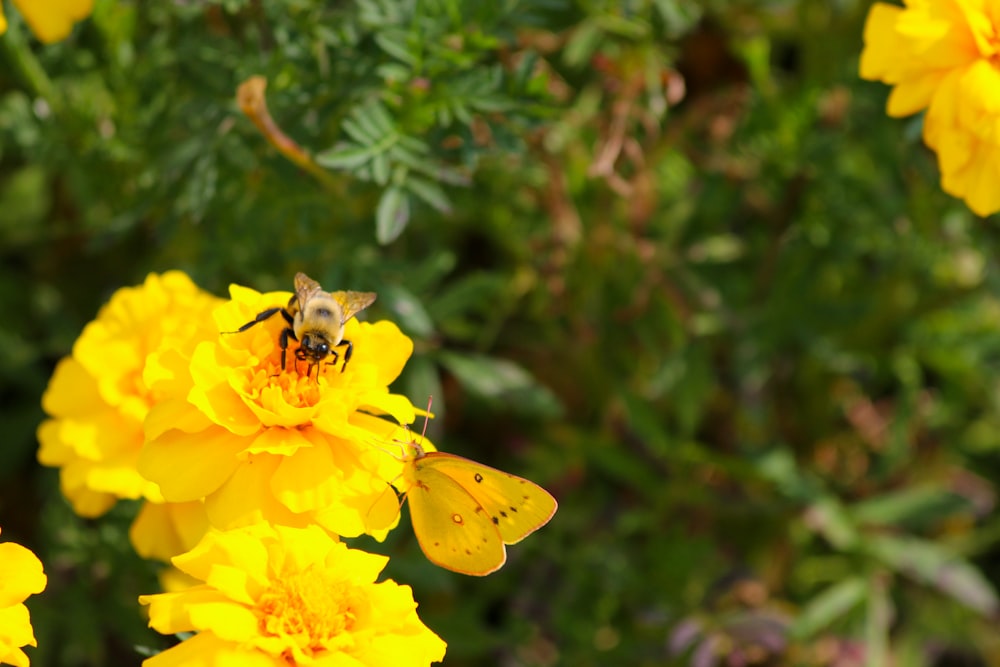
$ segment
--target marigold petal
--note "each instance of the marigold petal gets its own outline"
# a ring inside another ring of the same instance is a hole
[[[325,507],[334,502],[338,495],[338,489],[341,470],[335,468],[329,445],[311,447],[301,450],[291,457],[283,457],[271,478],[271,487],[276,498],[292,512],[299,513]]]
[[[181,570],[202,581],[210,581],[217,566],[231,566],[242,570],[248,575],[247,584],[264,585],[268,579],[268,554],[262,543],[265,539],[273,538],[274,528],[268,523],[260,523],[250,526],[225,532],[224,536],[217,531],[211,532],[189,552],[173,559],[173,563]],[[230,576],[223,574],[223,580],[230,581]],[[241,592],[235,599],[239,600],[244,596]]]
[[[93,0],[13,0],[15,4],[36,36],[44,43],[51,43],[62,40],[69,35],[74,23],[88,16],[92,10]]]
[[[27,645],[37,646],[27,609],[23,603],[9,607],[0,608],[0,664],[8,664],[27,667],[29,663],[27,657],[20,648]]]
[[[205,579],[208,584],[225,594],[230,599],[241,604],[253,604],[258,583],[249,578],[248,570],[238,563],[233,565],[214,564],[210,569],[208,575]],[[266,565],[265,554],[253,552],[250,557],[256,557],[259,562],[249,564],[259,573],[263,572]],[[199,624],[203,628],[212,628],[208,625]],[[263,580],[263,575],[257,578]]]
[[[958,8],[962,13],[975,44],[979,56],[987,59],[997,54],[997,26],[992,18],[984,11],[985,7],[979,2],[972,3],[962,0],[958,0]]]
[[[860,62],[860,76],[865,79],[895,82],[896,77],[894,73],[898,70],[901,38],[896,33],[895,26],[903,12],[902,8],[877,1],[871,8],[866,19],[863,35],[865,46],[862,52]]]
[[[360,407],[365,408],[374,413],[389,415],[399,424],[410,424],[417,418],[414,406],[406,396],[391,393],[383,389],[371,389],[359,395]]]
[[[190,603],[190,616],[195,626],[209,630],[221,639],[236,642],[246,642],[256,636],[258,629],[258,619],[251,610],[242,605],[231,602],[215,602],[211,603]]]
[[[85,486],[85,475],[72,475],[71,473],[80,468],[74,466],[65,466],[60,472],[60,490],[70,503],[75,513],[84,518],[95,518],[103,515],[114,506],[118,498],[112,494],[95,492]]]
[[[73,357],[65,357],[58,362],[42,398],[42,406],[46,413],[55,417],[86,417],[108,409],[98,394],[96,379]]]
[[[931,72],[926,75],[903,81],[894,87],[889,96],[887,104],[887,114],[892,117],[903,117],[911,115],[920,111],[928,106],[941,85],[943,74],[939,72]]]
[[[375,581],[389,562],[389,557],[346,547],[342,542],[329,546],[329,550],[326,555],[326,566],[330,568],[338,568],[344,577],[356,583],[369,583]],[[416,604],[410,596],[408,604],[415,608]],[[383,590],[376,586],[375,591]],[[410,592],[407,586],[405,592]],[[391,586],[396,586],[394,582]],[[379,607],[380,612],[383,607]]]
[[[259,424],[265,427],[274,427],[290,429],[310,422],[316,411],[314,406],[306,405],[302,406],[290,404],[287,399],[285,389],[275,385],[264,386],[260,391],[256,400],[246,400],[245,404],[254,414]]]
[[[367,518],[371,507],[376,507],[376,501],[374,497],[372,502],[362,507],[358,504],[353,504],[346,502],[338,502],[323,508],[312,515],[313,521],[319,526],[330,532],[347,538],[356,537],[363,535],[368,524]],[[380,531],[377,536],[378,541],[383,541],[385,537]]]
[[[0,608],[22,603],[28,596],[39,593],[45,588],[47,581],[40,561],[35,554],[28,549],[16,543],[5,542],[0,544],[0,561],[3,565],[3,569],[0,573]]]
[[[70,441],[62,437],[61,431],[63,427],[59,420],[45,420],[39,425],[36,436],[39,441],[40,448],[37,454],[40,463],[44,465],[59,465],[72,459],[73,449]]]
[[[994,168],[992,174],[986,169],[979,169],[975,175],[971,176],[966,184],[964,198],[970,209],[978,215],[984,217],[1000,211],[1000,189],[997,185],[1000,180],[1000,169]],[[995,160],[1000,160],[1000,155],[994,157]]]
[[[130,529],[130,540],[137,553],[144,558],[160,560],[166,562],[175,556],[193,548],[208,530],[209,526],[204,506],[200,500],[184,503],[144,503]]]
[[[283,458],[260,453],[251,457],[237,468],[227,482],[216,492],[206,498],[205,505],[211,524],[221,529],[227,529],[251,524],[263,521],[281,525],[302,526],[310,522],[310,517],[296,515],[290,511],[274,497],[270,484],[271,478]]]
[[[277,663],[270,657],[255,651],[243,649],[214,635],[210,632],[203,632],[174,646],[169,649],[147,659],[142,663],[144,667],[279,667]]]
[[[182,572],[175,567],[171,566],[165,568],[159,573],[157,578],[160,583],[161,589],[165,592],[181,592],[189,589],[199,584],[199,581]]]
[[[28,657],[19,647],[7,646],[2,642],[0,642],[0,664],[8,665],[13,665],[13,667],[30,667],[30,662]]]
[[[197,500],[209,495],[220,487],[240,465],[237,457],[246,445],[244,441],[223,428],[213,427],[197,434],[190,434],[177,430],[168,431],[144,446],[140,454],[138,465],[140,474],[159,485],[164,498],[171,502],[185,502]],[[197,461],[197,465],[189,465],[188,461]]]
[[[378,495],[370,508],[363,516],[364,524],[363,532],[371,536],[381,543],[390,531],[398,525],[401,515],[401,508],[402,504],[392,487],[387,484],[383,492]]]
[[[312,448],[312,443],[302,436],[300,430],[276,427],[263,430],[254,437],[252,444],[247,447],[247,453],[252,454],[266,453],[284,457],[291,457],[302,448]]]
[[[217,591],[206,585],[202,584],[191,587],[179,592],[163,593],[139,596],[138,600],[140,604],[149,606],[149,626],[164,634],[173,634],[198,630],[190,616],[191,605],[206,602],[226,601],[224,597]]]
[[[191,404],[184,398],[178,399],[165,399],[159,402],[152,407],[143,423],[144,434],[147,440],[154,440],[167,431],[176,429],[187,433],[197,433],[210,427],[214,423],[201,412],[192,408]]]
[[[954,196],[963,198],[971,209],[979,215],[988,215],[1000,210],[1000,189],[997,185],[1000,174],[1000,93],[995,89],[1000,88],[1000,73],[984,60],[968,68],[953,70],[944,80],[924,120],[924,138],[926,143],[937,151],[943,189]]]
[[[136,467],[138,459],[138,451],[123,452],[120,456],[106,458],[101,465],[93,466],[86,477],[87,486],[94,491],[108,493],[118,498],[136,499],[148,497],[155,497],[159,495],[158,487],[138,474]]]
[[[345,327],[345,336],[354,342],[354,354],[349,368],[356,363],[360,366],[370,364],[378,371],[374,384],[389,385],[399,376],[413,352],[413,341],[403,333],[396,324],[388,320],[380,320],[373,323],[350,320]]]
[[[261,428],[261,422],[230,383],[229,370],[230,364],[224,359],[227,355],[218,344],[206,341],[197,347],[191,359],[191,372],[194,385],[187,399],[207,417],[217,424],[239,435],[252,435]]]

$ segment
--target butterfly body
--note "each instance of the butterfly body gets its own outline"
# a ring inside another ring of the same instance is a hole
[[[442,567],[468,575],[483,576],[499,569],[506,561],[505,544],[515,544],[548,522],[557,510],[557,502],[547,491],[530,481],[459,456],[442,452],[425,452],[417,443],[410,443],[411,454],[405,459],[404,474],[412,524],[420,546],[429,560]]]

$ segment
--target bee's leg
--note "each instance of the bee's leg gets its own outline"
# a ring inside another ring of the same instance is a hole
[[[337,346],[345,346],[343,357],[344,357],[341,372],[344,372],[346,365],[351,358],[353,351],[353,344],[351,341],[344,339]],[[334,350],[334,364],[337,360],[337,354]]]
[[[221,333],[230,334],[241,333],[261,322],[265,321],[280,311],[288,318],[286,311],[281,307],[274,307],[261,312],[252,320],[243,325],[235,331],[223,332]]]
[[[297,364],[302,361],[307,362],[307,378],[311,373],[313,364],[306,354],[305,350],[301,346],[295,350],[295,368],[296,372],[300,372]],[[298,340],[293,334],[293,339]]]
[[[279,343],[282,351],[281,354],[281,368],[283,372],[286,367],[286,357],[289,337],[293,340],[298,340],[292,328],[286,328],[282,330],[279,339]]]

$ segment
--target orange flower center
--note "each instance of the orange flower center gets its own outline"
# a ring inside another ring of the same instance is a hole
[[[259,630],[262,635],[284,638],[300,651],[311,656],[324,651],[349,649],[354,643],[351,634],[358,617],[357,610],[362,607],[362,601],[356,590],[346,582],[334,578],[329,572],[313,565],[302,571],[285,574],[275,579],[259,599],[255,608],[259,621]]]
[[[274,409],[272,402],[280,395],[283,403],[293,407],[312,407],[320,400],[319,381],[314,377],[309,377],[293,371],[280,371],[277,364],[265,363],[255,369],[249,369],[248,382],[245,389],[247,397],[268,409]]]

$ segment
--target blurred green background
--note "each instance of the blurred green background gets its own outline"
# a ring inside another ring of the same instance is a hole
[[[1000,313],[997,226],[940,192],[935,157],[920,144],[920,120],[885,117],[886,87],[857,79],[866,2],[629,0],[96,1],[94,13],[64,42],[42,47],[5,3],[11,28],[0,40],[0,463],[0,521],[4,539],[30,546],[45,562],[49,589],[28,601],[40,647],[29,651],[35,666],[139,665],[138,647],[160,648],[166,640],[146,628],[134,596],[156,591],[155,569],[132,556],[126,533],[135,505],[123,503],[97,522],[76,519],[58,493],[57,473],[35,463],[41,394],[56,362],[116,288],[140,283],[148,272],[178,268],[219,296],[232,283],[286,291],[300,269],[329,287],[378,291],[367,319],[394,319],[417,344],[396,389],[421,406],[433,394],[438,446],[535,480],[556,494],[561,506],[552,523],[509,551],[508,565],[485,579],[464,577],[429,565],[405,524],[383,544],[356,544],[393,556],[387,574],[413,586],[422,619],[449,643],[446,666],[1000,665],[1000,518],[995,509],[1000,470]],[[254,74],[268,78],[267,101],[276,123],[324,167],[302,170],[278,153],[236,104],[236,86]]]

